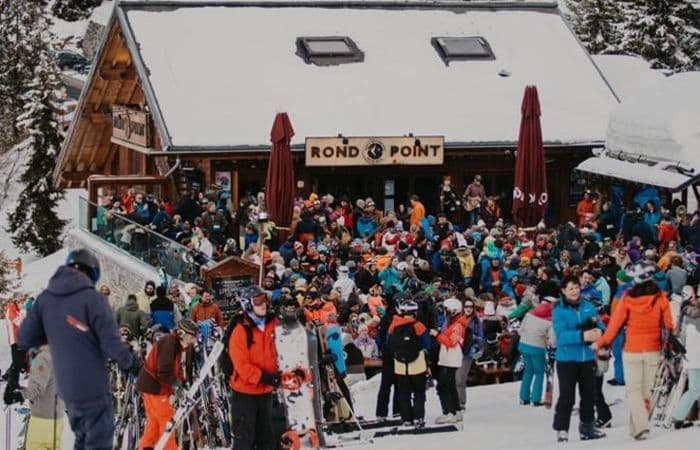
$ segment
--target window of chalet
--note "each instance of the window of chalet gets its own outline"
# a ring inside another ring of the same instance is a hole
[[[475,36],[471,37],[435,37],[431,39],[431,42],[446,65],[453,61],[468,61],[491,60],[496,58],[488,42],[483,37]]]
[[[307,63],[322,66],[359,62],[364,61],[364,54],[350,37],[343,36],[326,36],[322,37],[299,37],[296,42],[297,50],[297,54]]]

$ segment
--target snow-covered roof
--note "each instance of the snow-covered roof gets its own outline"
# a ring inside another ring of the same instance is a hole
[[[593,59],[611,85],[622,103],[623,101],[634,98],[645,85],[657,82],[665,78],[663,72],[659,70],[651,69],[649,63],[640,57],[625,55],[592,55]]]
[[[700,72],[686,72],[646,84],[634,97],[627,98],[612,112],[607,133],[606,151],[599,156],[587,159],[576,168],[581,171],[664,188],[675,191],[700,181]],[[621,156],[625,161],[611,158],[605,155]],[[647,162],[633,162],[636,157]]]
[[[603,142],[609,112],[616,104],[616,98],[607,83],[553,6],[527,9],[524,3],[514,7],[499,2],[485,8],[462,2],[433,8],[425,1],[420,8],[412,7],[413,2],[351,3],[322,7],[309,1],[288,3],[286,7],[271,7],[263,2],[214,6],[186,4],[160,8],[144,3],[121,2],[127,33],[140,54],[149,83],[168,134],[162,141],[171,148],[242,147],[268,146],[270,129],[275,112],[288,111],[296,132],[293,144],[302,144],[307,136],[429,134],[444,135],[446,143],[467,145],[516,142],[520,117],[520,106],[525,85],[536,84],[540,95],[543,131],[545,142],[582,143]],[[322,67],[306,64],[296,53],[296,38],[304,36],[350,36],[364,53],[364,62]],[[495,55],[495,60],[443,63],[431,43],[432,36],[481,36],[487,40]],[[511,75],[498,76],[504,70]]]

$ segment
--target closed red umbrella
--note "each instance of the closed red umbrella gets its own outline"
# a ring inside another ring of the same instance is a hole
[[[295,179],[290,145],[294,132],[287,113],[277,113],[270,134],[272,145],[266,179],[266,202],[270,218],[279,226],[288,227],[291,222],[295,196]]]
[[[526,86],[521,109],[522,116],[518,140],[515,170],[512,211],[514,221],[521,226],[531,226],[537,224],[544,216],[548,201],[545,161],[540,117],[541,113],[537,90],[535,86]]]

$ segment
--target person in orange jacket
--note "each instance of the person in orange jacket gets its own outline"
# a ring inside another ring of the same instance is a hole
[[[185,380],[182,368],[182,358],[188,350],[195,344],[198,328],[196,324],[187,319],[183,319],[176,325],[176,330],[164,336],[156,342],[149,352],[136,380],[136,389],[141,392],[146,414],[146,424],[140,440],[139,450],[152,449],[164,432],[168,421],[173,417],[175,412],[169,398]],[[165,446],[165,450],[177,450],[175,435],[171,434]]]
[[[659,254],[664,254],[668,245],[672,241],[679,241],[679,235],[678,231],[676,227],[673,223],[670,216],[664,215],[659,226],[657,240],[659,244]]]
[[[585,190],[583,199],[578,202],[576,212],[579,219],[579,226],[580,226],[587,222],[591,222],[593,219],[595,207],[595,202],[591,198],[591,193],[589,190]]]
[[[243,312],[235,319],[237,323],[233,327],[229,341],[229,355],[233,364],[233,374],[230,380],[232,408],[232,419],[234,439],[233,447],[237,450],[264,449],[275,449],[272,424],[272,405],[273,393],[280,383],[275,342],[275,327],[278,320],[268,308],[267,294],[258,286],[251,286],[242,295],[240,301]]]
[[[642,261],[630,267],[628,274],[635,284],[622,298],[613,313],[607,330],[594,344],[594,348],[608,347],[622,327],[626,325],[626,338],[623,349],[623,359],[625,371],[626,392],[630,410],[630,433],[635,440],[647,440],[649,433],[649,412],[651,392],[661,357],[663,330],[673,334],[674,328],[669,301],[665,293],[654,283],[653,276],[655,269],[653,264]]]
[[[424,205],[420,201],[418,195],[412,195],[410,198],[411,209],[412,208],[410,217],[409,221],[411,226],[421,226],[421,219],[426,216],[426,211]]]
[[[222,314],[219,306],[213,302],[213,295],[211,291],[205,291],[199,301],[190,312],[190,319],[196,323],[211,319],[215,321],[218,326],[223,327],[224,323]]]

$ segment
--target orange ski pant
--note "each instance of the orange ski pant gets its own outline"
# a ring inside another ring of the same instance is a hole
[[[144,431],[139,444],[139,450],[144,450],[144,448],[154,448],[160,437],[165,431],[167,423],[174,415],[174,410],[170,403],[168,395],[158,395],[143,393],[142,397],[145,409],[146,417],[146,422]],[[174,433],[171,433],[164,450],[177,450],[178,448],[175,439]]]

